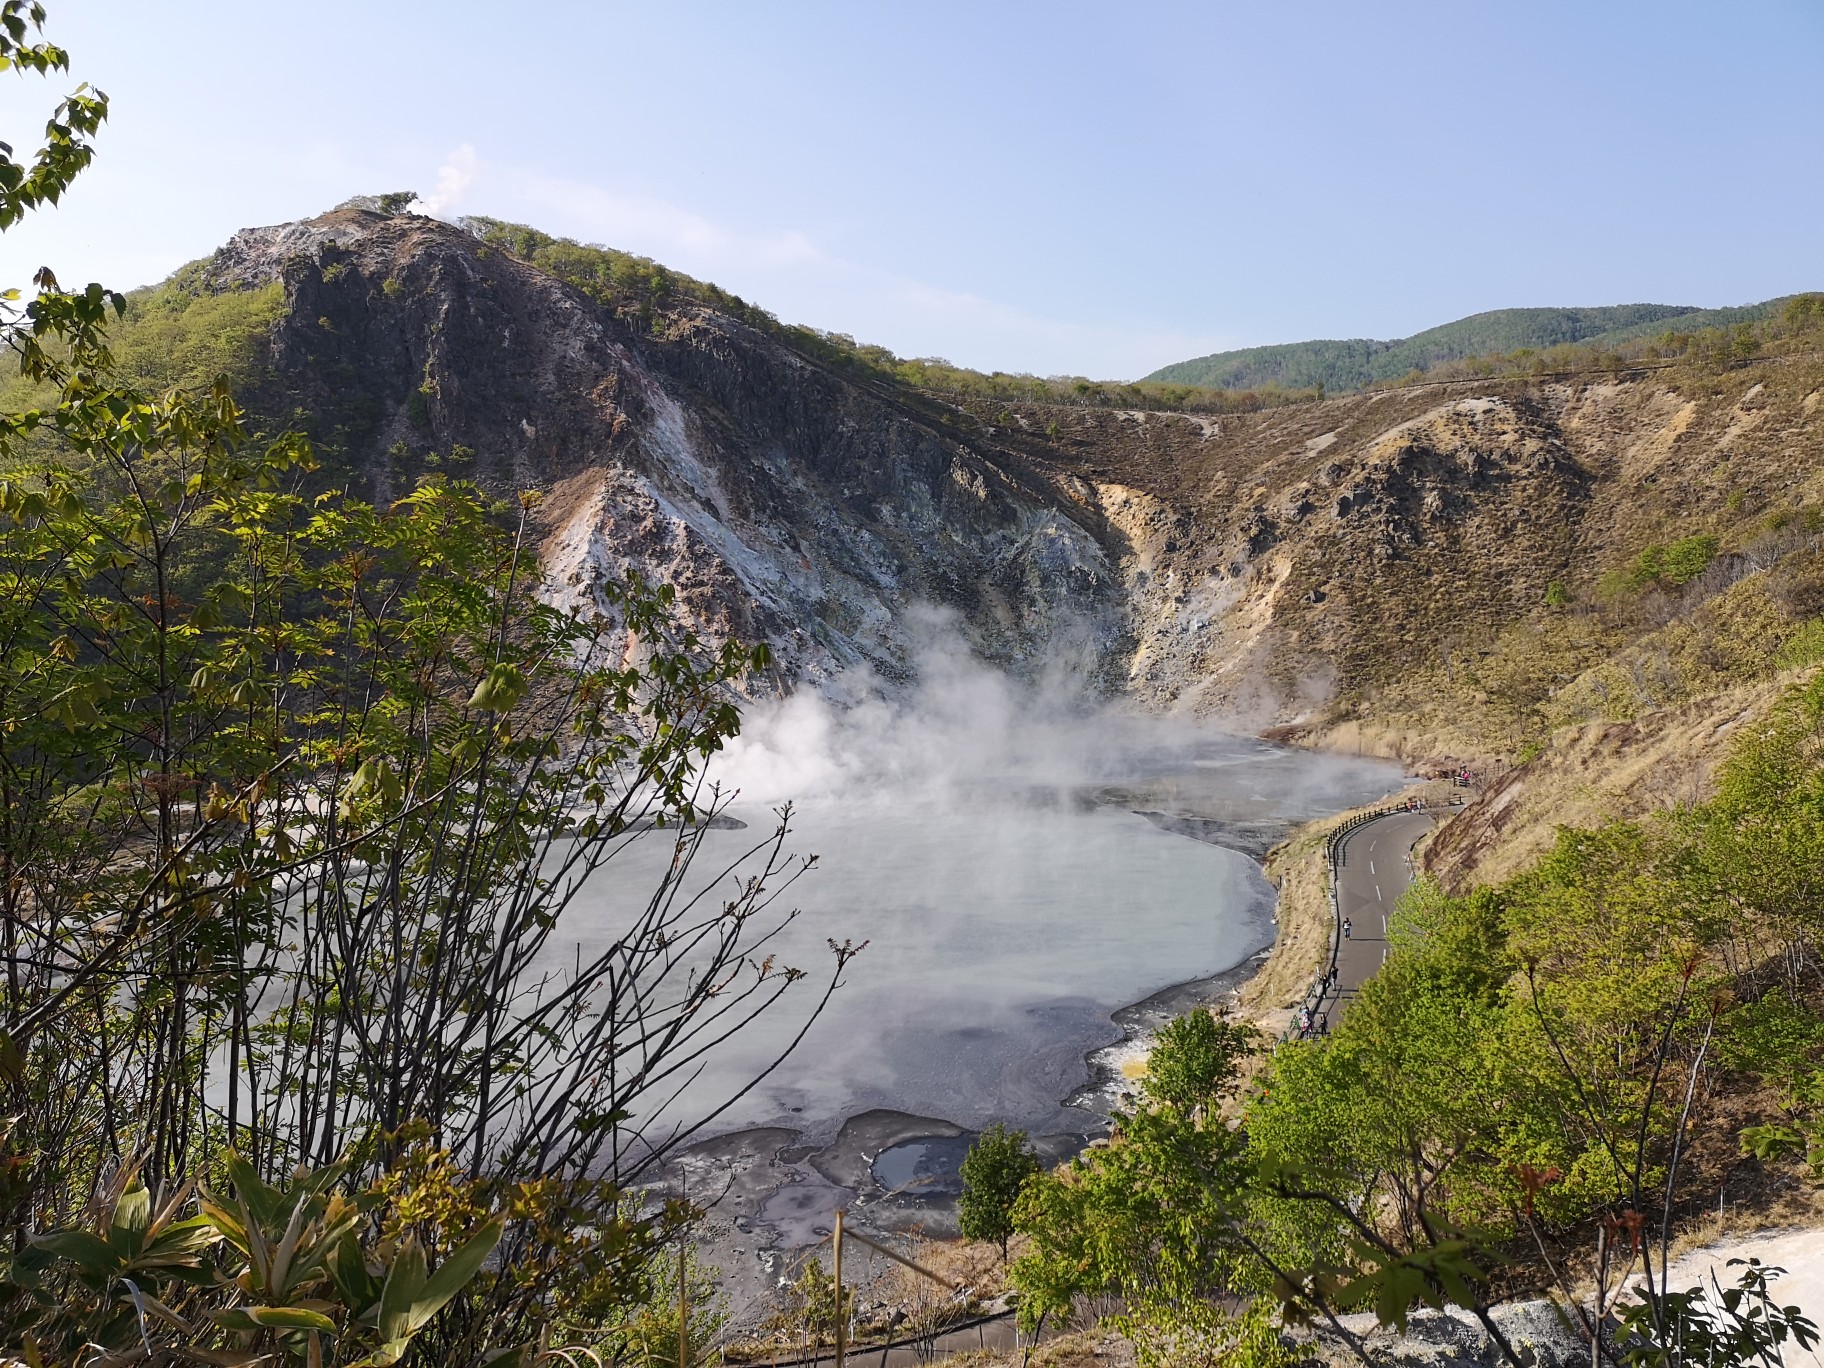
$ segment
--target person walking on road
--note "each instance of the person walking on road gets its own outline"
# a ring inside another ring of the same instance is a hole
[[[1346,917],[1343,921],[1342,926],[1342,936],[1345,941],[1352,939],[1352,920]]]

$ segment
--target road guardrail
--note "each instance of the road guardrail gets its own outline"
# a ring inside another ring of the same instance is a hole
[[[1319,969],[1282,1039],[1300,1038],[1311,1035],[1320,1022],[1321,1005],[1327,993],[1331,975],[1337,971],[1342,939],[1342,928],[1337,879],[1338,861],[1347,837],[1361,826],[1384,817],[1410,812],[1463,806],[1462,797],[1440,801],[1417,799],[1352,815],[1326,834],[1324,862],[1326,890],[1332,913],[1332,934],[1329,954]],[[1310,1023],[1301,1029],[1300,1020]]]

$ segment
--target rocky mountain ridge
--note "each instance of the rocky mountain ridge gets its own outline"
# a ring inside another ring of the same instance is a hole
[[[840,370],[751,321],[677,293],[623,305],[584,292],[449,223],[345,209],[305,223],[241,232],[201,270],[205,289],[233,292],[278,282],[285,300],[247,389],[256,412],[309,422],[358,490],[387,500],[432,468],[470,475],[497,489],[543,488],[547,567],[570,594],[629,570],[676,584],[682,610],[701,634],[769,640],[778,666],[765,688],[830,687],[856,669],[889,683],[909,679],[936,610],[987,660],[1017,674],[1064,666],[1148,708],[1182,710],[1402,755],[1517,753],[1551,696],[1688,608],[1689,591],[1606,601],[1601,585],[1646,546],[1701,531],[1730,554],[1824,500],[1816,410],[1823,378],[1814,333],[1731,369],[1663,368],[1582,377],[1421,385],[1224,415],[997,402],[921,392]],[[1769,653],[1806,614],[1787,612],[1744,649]],[[1619,717],[1671,700],[1645,690],[1601,706]]]
[[[1124,628],[1122,591],[1103,542],[1069,512],[1048,474],[993,460],[900,405],[823,371],[743,323],[693,304],[674,308],[643,330],[535,269],[435,219],[341,211],[312,222],[240,232],[206,267],[209,287],[232,290],[280,281],[287,301],[251,402],[264,413],[315,416],[319,434],[332,433],[357,489],[385,501],[432,468],[473,477],[492,487],[544,489],[545,561],[554,578],[577,596],[630,571],[677,586],[680,608],[700,634],[771,642],[781,685],[867,668],[891,680],[910,677],[923,617],[932,607],[953,614],[983,657],[1016,671],[1060,652],[1096,662],[1116,651]]]

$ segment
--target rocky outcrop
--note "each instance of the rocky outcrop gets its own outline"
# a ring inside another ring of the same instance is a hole
[[[950,614],[982,656],[1018,674],[1064,653],[1097,671],[1124,654],[1125,597],[1109,552],[1067,499],[915,413],[822,368],[749,325],[686,302],[643,331],[544,273],[446,223],[344,210],[307,224],[241,232],[212,261],[208,277],[221,289],[283,281],[289,307],[275,332],[256,406],[273,415],[304,414],[347,478],[379,500],[397,497],[428,469],[469,476],[498,489],[543,488],[547,567],[563,592],[586,599],[603,578],[632,572],[675,585],[686,621],[709,640],[733,634],[773,645],[780,682],[823,681],[860,666],[890,680],[907,678],[929,611]]]
[[[1109,521],[1129,543],[1123,562],[1134,616],[1128,688],[1155,705],[1219,713],[1261,726],[1298,718],[1382,681],[1449,617],[1458,630],[1506,620],[1542,598],[1549,580],[1568,573],[1593,484],[1590,473],[1563,439],[1551,413],[1529,395],[1446,397],[1428,395],[1345,400],[1223,420],[1227,435],[1217,441],[1182,419],[1154,422],[1153,450],[1132,454],[1109,442],[1123,458],[1118,477],[1095,486]]]

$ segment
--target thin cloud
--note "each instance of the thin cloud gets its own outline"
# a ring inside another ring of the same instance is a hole
[[[849,334],[908,356],[938,356],[981,369],[1128,379],[1170,362],[1232,345],[1222,337],[1122,323],[1105,324],[1039,317],[1011,304],[930,283],[840,256],[796,228],[745,230],[714,221],[693,209],[662,199],[484,163],[466,145],[446,161],[425,211],[446,214],[480,187],[499,215],[647,256],[722,286],[794,322]]]
[[[778,266],[827,264],[828,258],[806,235],[795,231],[749,234],[730,231],[683,207],[651,197],[621,193],[566,180],[511,173],[507,179],[521,201],[552,211],[573,222],[581,221],[618,247],[658,256],[663,253],[629,245],[655,243],[672,254],[671,264],[682,266],[682,256],[704,257],[724,264]]]

